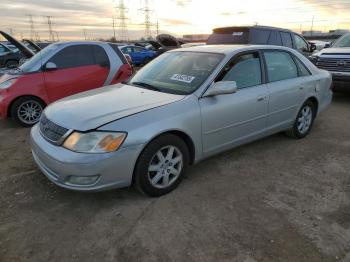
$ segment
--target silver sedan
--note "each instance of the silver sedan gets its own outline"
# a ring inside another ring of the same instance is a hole
[[[126,83],[106,87],[72,96],[59,101],[47,107],[39,123],[31,129],[32,153],[35,161],[44,174],[55,184],[68,189],[84,191],[96,191],[129,186],[133,183],[141,191],[151,196],[159,196],[174,190],[181,181],[188,166],[218,153],[281,131],[294,138],[304,138],[310,131],[316,116],[331,103],[332,97],[330,73],[317,68],[302,55],[290,48],[267,46],[199,46],[167,52],[144,67]]]

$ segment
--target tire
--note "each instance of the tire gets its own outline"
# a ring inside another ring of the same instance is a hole
[[[13,104],[10,111],[11,115],[12,118],[19,124],[24,127],[30,127],[34,125],[40,120],[41,114],[45,106],[45,104],[39,99],[35,97],[31,97],[27,96],[28,97],[22,97],[16,100]]]
[[[134,176],[134,183],[139,191],[151,197],[158,197],[168,193],[175,189],[180,183],[189,164],[189,160],[190,160],[188,147],[183,140],[176,136],[171,134],[167,134],[159,137],[152,141],[141,153],[135,167]],[[159,153],[163,156],[162,162],[160,158]]]
[[[13,68],[18,66],[18,61],[14,60],[8,60],[7,62],[6,60],[5,67],[8,68]]]
[[[293,127],[286,132],[286,135],[293,138],[300,139],[306,137],[309,133],[311,131],[316,114],[315,109],[315,105],[311,100],[307,100],[303,105],[299,111],[296,119],[294,123]]]

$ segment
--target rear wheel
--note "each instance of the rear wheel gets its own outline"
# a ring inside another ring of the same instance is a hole
[[[11,108],[11,117],[22,126],[27,127],[33,126],[35,124],[40,120],[41,115],[44,108],[44,104],[40,99],[33,97],[22,97],[20,98],[14,102]]]
[[[184,173],[188,166],[189,162],[189,152],[187,146],[183,140],[176,136],[171,134],[167,134],[159,137],[150,143],[141,154],[135,168],[134,181],[138,189],[142,192],[150,196],[160,196],[169,193],[177,187],[183,178]]]
[[[315,110],[315,106],[313,102],[309,100],[304,103],[299,112],[294,124],[292,128],[286,132],[287,135],[294,138],[302,138],[306,137],[311,130],[316,113]]]

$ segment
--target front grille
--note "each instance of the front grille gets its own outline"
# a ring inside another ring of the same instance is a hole
[[[62,127],[49,120],[43,113],[40,120],[40,129],[41,133],[44,137],[44,138],[53,143],[60,143],[63,137],[69,130],[69,129]]]
[[[319,57],[316,63],[317,68],[324,69],[330,71],[346,72],[350,72],[350,58],[331,58]]]

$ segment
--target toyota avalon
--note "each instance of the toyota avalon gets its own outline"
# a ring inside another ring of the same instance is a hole
[[[35,161],[43,173],[54,183],[67,189],[83,191],[97,191],[134,185],[141,191],[151,196],[158,196],[168,193],[177,187],[183,178],[187,167],[215,154],[266,136],[282,131],[295,138],[303,138],[308,135],[315,119],[331,102],[332,97],[330,73],[317,68],[306,58],[297,51],[285,47],[269,46],[200,46],[169,51],[149,63],[127,82],[70,96],[52,104],[46,108],[39,123],[31,129],[32,153]]]

